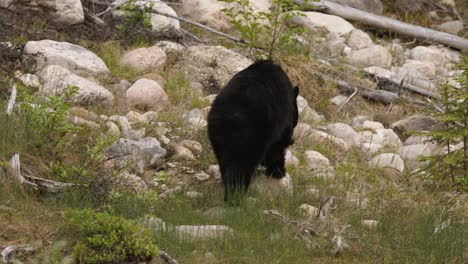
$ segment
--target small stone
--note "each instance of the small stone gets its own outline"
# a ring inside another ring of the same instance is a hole
[[[106,127],[106,131],[105,133],[115,138],[120,138],[121,133],[120,132],[119,128],[116,124],[111,121],[108,121],[105,123]]]
[[[204,118],[204,116],[201,110],[197,108],[196,108],[186,113],[181,117],[193,127],[197,129],[205,127],[207,125],[207,121]]]
[[[188,161],[195,160],[196,160],[195,156],[193,154],[189,149],[185,147],[180,145],[176,145],[174,148],[176,154],[175,155],[176,158],[184,160],[190,160]]]
[[[289,166],[298,166],[299,164],[299,159],[293,155],[291,151],[288,149],[286,149],[285,156],[285,164]]]
[[[213,177],[213,178],[218,180],[221,179],[221,173],[219,167],[219,165],[210,165],[207,171],[208,171],[208,174]]]
[[[126,117],[129,122],[132,126],[136,124],[144,125],[148,124],[148,119],[143,115],[137,112],[133,111],[129,111],[126,115]]]
[[[324,156],[320,153],[316,151],[310,150],[309,150],[304,153],[305,159],[307,166],[310,170],[314,170],[327,167],[330,166],[330,161]]]
[[[319,209],[311,205],[307,204],[301,204],[299,208],[300,214],[304,217],[308,219],[311,219],[317,216],[319,211]]]
[[[334,123],[327,126],[327,129],[330,133],[338,138],[342,139],[346,142],[348,146],[360,146],[362,142],[362,138],[360,134],[355,131],[352,127],[346,124],[342,123]]]
[[[339,107],[342,106],[347,99],[349,97],[340,94],[336,96],[331,99],[330,100],[331,103]]]
[[[93,130],[96,130],[100,128],[100,125],[95,122],[84,119],[80,117],[74,116],[73,116],[69,118],[69,121],[74,124],[79,126],[83,126]]]
[[[139,72],[143,72],[151,70],[160,70],[164,65],[166,61],[166,54],[161,48],[157,46],[146,48],[139,48],[129,52],[123,56],[120,62],[121,64]]]
[[[353,32],[352,30],[348,39],[348,46],[352,48],[353,49],[359,49],[366,48],[372,45],[373,43],[371,39],[368,34],[363,31],[358,29],[354,29]]]
[[[109,120],[114,122],[119,126],[122,131],[126,131],[131,130],[131,126],[127,118],[123,116],[114,115],[110,117],[109,116]]]
[[[384,127],[382,123],[373,121],[365,120],[367,121],[364,121],[362,128],[367,129],[377,130],[378,129],[384,129]]]
[[[202,147],[201,143],[198,142],[193,140],[182,140],[179,144],[187,148],[197,155],[201,155],[203,151],[203,147]]]
[[[127,103],[130,105],[145,108],[152,108],[157,111],[161,110],[166,107],[169,103],[169,99],[167,95],[160,85],[155,81],[148,79],[143,78],[138,80],[126,91],[126,95]]]
[[[198,199],[203,198],[203,193],[198,192],[194,191],[187,191],[186,194],[187,197],[191,199]]]
[[[117,183],[119,187],[120,188],[124,188],[122,189],[132,191],[140,194],[145,192],[149,189],[148,188],[145,182],[139,177],[133,174],[130,174],[125,172],[119,176]]]
[[[369,117],[367,116],[359,115],[361,116],[357,116],[353,118],[352,122],[352,126],[355,128],[362,128],[364,124],[365,121],[369,120]]]
[[[195,179],[197,179],[199,181],[205,181],[209,179],[210,177],[210,175],[202,171],[203,172],[200,172],[194,175]]]

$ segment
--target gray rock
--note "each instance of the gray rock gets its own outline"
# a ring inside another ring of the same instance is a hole
[[[135,82],[126,92],[126,99],[128,104],[134,106],[145,108],[149,108],[153,109],[157,111],[164,109],[169,103],[169,98],[165,92],[157,82],[152,80],[143,78]]]
[[[135,125],[145,125],[149,123],[145,116],[137,112],[133,111],[129,111],[126,115],[126,117],[129,122],[132,126]]]
[[[331,99],[330,100],[331,103],[339,107],[343,105],[347,99],[349,97],[340,94],[338,95],[337,95]]]
[[[442,66],[449,62],[450,60],[450,55],[445,54],[444,52],[434,47],[417,46],[410,51],[410,58],[415,60],[431,62],[435,64],[437,66]]]
[[[125,138],[135,140],[140,140],[144,138],[146,134],[146,130],[145,128],[142,128],[138,129],[134,129],[126,130],[122,130],[122,136]]]
[[[301,26],[308,28],[313,31],[321,28],[325,28],[328,32],[333,33],[340,35],[345,35],[350,33],[354,29],[353,25],[342,18],[337,16],[330,15],[317,12],[300,12],[301,15],[293,16],[292,22]]]
[[[114,115],[110,117],[109,116],[109,120],[114,122],[119,126],[122,131],[126,131],[131,130],[131,126],[127,118],[123,116]]]
[[[131,191],[135,193],[141,194],[147,192],[148,188],[147,184],[143,181],[143,179],[133,174],[129,174],[128,172],[124,172],[124,173],[118,175],[116,181],[117,188],[127,191]]]
[[[119,138],[121,135],[119,128],[115,123],[111,121],[108,121],[105,123],[106,127],[106,134],[107,134],[115,138]]]
[[[403,173],[405,167],[404,162],[402,158],[396,154],[390,153],[384,153],[378,155],[372,159],[369,163],[370,166],[382,168],[392,168],[400,172],[401,173]]]
[[[333,56],[338,56],[342,55],[344,49],[347,47],[345,43],[345,39],[337,34],[335,33],[329,33],[327,36],[327,41],[325,44],[325,45],[327,49],[331,54]]]
[[[180,29],[180,24],[179,20],[160,15],[152,13],[150,14],[150,18],[152,30],[161,33],[171,33]],[[169,5],[162,1],[158,0],[139,0],[134,3],[135,6],[141,6],[150,7],[154,10],[158,12],[165,13],[177,17],[177,14]]]
[[[210,165],[207,171],[208,171],[208,174],[215,179],[221,179],[221,171],[220,173],[219,165]]]
[[[74,124],[79,126],[83,126],[88,128],[92,130],[98,130],[100,127],[100,125],[95,122],[89,120],[76,116],[71,116],[70,118],[69,116],[69,121]]]
[[[177,51],[181,51],[185,49],[185,46],[176,42],[169,41],[165,40],[161,41],[159,41],[155,43],[155,47],[156,46],[160,48],[165,52]]]
[[[423,76],[429,79],[430,78],[434,78],[436,75],[436,67],[434,63],[428,61],[408,60],[400,67],[407,70],[407,74],[417,76],[415,77]]]
[[[66,42],[60,42],[49,40],[43,40],[39,41],[28,41],[24,47],[22,60],[23,66],[31,72],[37,72],[51,65],[59,65],[77,74],[95,76],[101,77],[110,75],[110,71],[101,59],[94,53],[80,46]]]
[[[390,78],[392,77],[393,73],[389,70],[385,69],[381,67],[376,66],[372,66],[370,67],[364,68],[363,70],[368,73],[373,74],[379,77]]]
[[[117,168],[123,168],[127,166],[127,164],[131,164],[135,163],[136,167],[138,168],[139,172],[143,172],[146,166],[155,166],[159,160],[166,156],[166,150],[160,146],[160,144],[156,138],[148,137],[138,141],[127,139],[121,138],[110,147],[106,152],[107,156],[111,157],[115,157],[115,164]]]
[[[203,172],[200,172],[194,175],[194,178],[199,181],[205,181],[209,179],[210,177],[210,175],[202,171]]]
[[[204,118],[204,116],[201,110],[197,108],[191,110],[190,111],[183,114],[182,118],[194,128],[198,129],[201,128],[205,127],[207,125],[207,121]]]
[[[325,132],[314,129],[307,124],[303,123],[298,123],[294,131],[293,137],[295,140],[302,141],[310,139],[318,142],[319,143],[328,144],[332,145],[338,149],[344,151],[348,151],[348,146],[345,141],[341,139],[331,135]]]
[[[193,46],[184,50],[173,67],[171,68],[184,73],[193,82],[198,82],[203,84],[206,92],[213,93],[217,93],[232,77],[236,73],[246,68],[252,64],[251,60],[222,46]]]
[[[289,149],[286,149],[285,154],[285,164],[289,166],[297,166],[299,165],[299,161],[297,157],[295,157]]]
[[[366,129],[370,129],[375,131],[379,129],[384,129],[384,127],[382,123],[373,121],[365,120],[363,123],[362,128]]]
[[[164,51],[160,47],[156,46],[154,46],[147,48],[139,48],[134,50],[127,53],[121,58],[120,63],[126,66],[139,72],[144,72],[152,70],[157,71],[161,70],[165,64],[166,60],[166,55]]]
[[[359,146],[362,142],[362,138],[360,134],[355,131],[352,127],[346,124],[342,123],[335,123],[327,126],[327,129],[330,133],[338,138],[342,139],[346,142],[348,146]]]
[[[305,151],[304,155],[307,166],[310,170],[313,170],[321,168],[325,168],[329,166],[330,166],[330,161],[324,156],[320,153],[316,151],[310,150],[306,151]]]
[[[382,2],[379,0],[332,0],[332,2],[336,2],[345,5],[358,9],[369,12],[377,14],[382,14],[384,8]]]
[[[352,127],[357,128],[362,128],[365,121],[369,120],[371,119],[367,116],[359,115],[361,116],[357,116],[353,118],[352,123]]]
[[[379,138],[377,143],[378,143],[386,147],[394,148],[398,148],[402,146],[403,145],[400,139],[396,133],[391,129],[377,129],[376,132],[378,138]]]
[[[175,147],[174,145],[175,156],[177,159],[186,160],[192,161],[196,159],[193,153],[189,149],[185,147],[180,145],[176,145]]]
[[[177,12],[180,16],[192,19],[196,21],[200,22],[218,30],[223,29],[230,28],[231,24],[229,23],[229,19],[221,10],[229,6],[225,3],[220,1],[214,0],[181,0],[181,5],[177,7]]]
[[[358,29],[354,29],[351,33],[348,39],[347,43],[349,47],[356,50],[366,48],[372,45],[373,45],[373,41],[371,39],[368,34],[363,31]]]
[[[426,162],[420,161],[417,159],[420,157],[428,157],[433,155],[438,154],[439,150],[434,144],[427,143],[425,144],[420,144],[405,146],[401,147],[398,153],[401,158],[406,162],[408,169],[412,170],[417,169],[426,164]]]
[[[35,90],[39,90],[42,86],[40,82],[38,77],[36,75],[27,73],[21,73],[20,71],[16,71],[18,72],[15,72],[15,77],[23,83],[24,85],[34,89]]]
[[[396,0],[395,4],[394,5],[397,9],[398,11],[406,13],[416,13],[422,10],[424,4],[424,0]]]
[[[456,20],[452,21],[448,21],[436,26],[435,28],[441,31],[443,31],[451,34],[456,35],[461,31],[464,29],[464,25],[462,21]]]
[[[392,61],[392,57],[388,49],[382,46],[378,45],[372,45],[372,46],[358,50],[354,50],[347,56],[345,58],[349,63],[355,66],[361,67],[363,68],[372,66],[387,67],[391,65]]]
[[[77,92],[72,98],[74,102],[83,105],[94,105],[102,103],[107,104],[111,104],[115,97],[106,89],[100,85],[94,82],[79,76],[60,66],[56,65],[48,65],[39,72],[38,77],[44,83],[39,91],[43,95],[48,96],[59,95],[63,95],[64,91],[72,86],[80,87]]]
[[[437,123],[435,119],[431,117],[418,114],[417,114],[398,121],[393,123],[392,123],[390,127],[397,133],[400,135],[404,135],[406,132],[413,131],[431,131],[435,128]]]
[[[291,194],[293,189],[293,184],[290,176],[287,172],[286,174],[287,175],[280,179],[275,179],[271,177],[261,176],[256,177],[253,182],[252,188],[256,190],[260,193],[265,197],[271,198],[276,196],[282,193],[286,193]]]
[[[201,155],[203,151],[203,147],[202,147],[201,143],[198,142],[193,140],[182,140],[179,144],[187,148],[194,153],[198,155]]]

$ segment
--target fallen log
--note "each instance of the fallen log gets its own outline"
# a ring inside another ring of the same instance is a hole
[[[386,17],[367,12],[347,6],[324,0],[316,1],[318,2],[299,0],[294,0],[294,4],[299,5],[303,11],[318,11],[333,15],[339,16],[345,19],[362,23],[412,37],[413,37],[422,41],[429,41],[442,44],[461,50],[468,49],[468,41],[467,39],[443,32],[415,25],[410,24]]]

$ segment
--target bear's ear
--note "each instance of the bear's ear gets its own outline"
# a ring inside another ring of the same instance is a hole
[[[299,94],[299,87],[297,86],[294,87],[294,92],[296,98]]]

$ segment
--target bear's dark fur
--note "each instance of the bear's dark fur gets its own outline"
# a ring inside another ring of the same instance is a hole
[[[208,135],[220,168],[225,194],[225,200],[230,201],[235,193],[243,193],[247,190],[256,167],[260,164],[267,166],[267,174],[275,178],[279,179],[285,176],[285,149],[293,143],[292,138],[293,131],[298,122],[298,112],[296,100],[298,93],[298,87],[293,87],[288,77],[281,67],[268,60],[254,62],[255,63],[235,75],[220,92],[214,101],[208,116]]]

